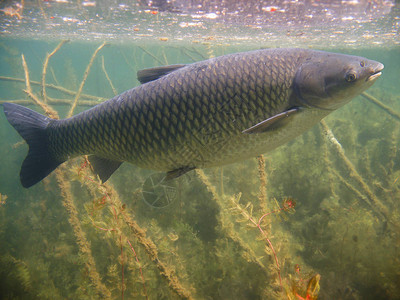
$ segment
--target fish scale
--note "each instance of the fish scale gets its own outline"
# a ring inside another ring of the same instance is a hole
[[[21,170],[21,181],[24,186],[30,186],[49,174],[57,165],[72,157],[88,154],[95,170],[103,180],[107,179],[124,160],[143,168],[169,172],[171,178],[176,177],[192,169],[222,165],[255,156],[275,148],[306,131],[328,114],[370,86],[379,75],[384,66],[379,63],[354,56],[302,49],[266,49],[227,55],[188,65],[169,66],[139,71],[138,76],[142,84],[90,109],[65,120],[51,120],[18,105],[4,104],[6,116],[10,122],[28,142],[30,150]],[[352,85],[347,81],[346,72],[356,72],[354,78],[361,78]],[[33,129],[34,117],[37,123]],[[40,137],[37,142],[33,136]]]
[[[96,122],[80,122],[76,119],[85,120],[83,116],[78,116],[67,121],[78,124],[70,131],[64,132],[67,136],[71,133],[71,138],[67,139],[69,148],[62,141],[60,146],[55,145],[55,152],[62,154],[63,150],[70,154],[75,155],[91,152],[112,158],[127,160],[145,167],[148,163],[144,152],[165,151],[177,142],[183,142],[182,136],[188,129],[192,128],[192,134],[198,134],[199,128],[202,136],[209,134],[215,128],[221,131],[219,136],[214,136],[213,144],[217,145],[220,139],[224,138],[223,134],[224,130],[236,129],[239,133],[248,126],[275,112],[270,110],[279,108],[279,101],[284,104],[288,97],[286,81],[293,77],[295,66],[291,67],[292,61],[286,57],[286,79],[278,71],[278,65],[283,63],[278,59],[271,65],[266,65],[263,60],[259,63],[258,55],[251,55],[249,60],[237,60],[237,55],[233,55],[224,62],[210,63],[203,63],[199,66],[192,66],[199,73],[177,71],[160,79],[157,83],[151,82],[135,90],[137,93],[128,92],[118,98],[128,99],[129,104],[124,107],[118,112],[119,105],[107,105],[105,109],[97,110],[100,116]],[[245,115],[248,110],[254,114],[249,122],[243,118],[239,119],[240,123],[248,123],[239,129],[240,125],[238,121],[235,128],[231,126],[232,120],[225,121],[223,117],[217,115],[210,118],[208,113],[217,110],[222,108],[229,114],[233,108],[236,112],[236,116]],[[165,130],[158,131],[157,136],[164,140],[164,149],[157,143],[153,143],[154,136],[154,116],[161,116],[160,122]],[[257,70],[256,76],[259,80],[252,91],[248,89],[245,78],[249,76],[250,70]],[[135,143],[129,145],[120,143],[126,140],[127,135],[121,134],[122,124],[133,124],[124,130],[133,134]],[[235,83],[230,85],[233,91],[217,91],[216,85],[226,86],[225,78],[219,75],[223,73],[230,74],[227,80]],[[92,125],[99,134],[93,140],[91,135],[77,134],[77,127],[88,133]],[[187,114],[194,115],[197,121],[187,126],[182,126],[183,117]],[[231,103],[225,103],[230,94],[237,94],[239,99]],[[85,145],[84,140],[92,140],[91,147],[86,148],[79,146],[74,149],[71,145]],[[176,82],[181,82],[181,88],[180,93],[176,93]],[[258,120],[254,120],[257,110],[262,111]],[[193,103],[193,106],[183,107],[183,103]],[[238,66],[237,68],[230,67],[235,61]],[[201,142],[207,144],[204,138],[200,138]],[[181,130],[176,130],[179,123]],[[167,171],[173,166],[166,166]],[[182,162],[183,166],[190,162]],[[133,153],[134,157],[126,156]],[[95,123],[104,125],[99,127]],[[153,101],[145,101],[149,98]],[[270,55],[267,59],[272,60]],[[116,156],[114,151],[119,152]]]

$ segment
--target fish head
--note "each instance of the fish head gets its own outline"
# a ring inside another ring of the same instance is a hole
[[[371,86],[382,73],[384,65],[379,62],[356,56],[332,53],[318,52],[312,55],[301,65],[296,74],[294,81],[294,87],[296,99],[296,104],[328,110],[335,110],[348,102]]]

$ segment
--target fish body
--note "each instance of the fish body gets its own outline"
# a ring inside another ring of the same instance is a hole
[[[20,171],[22,186],[28,187],[40,181],[60,164],[70,158],[88,154],[96,172],[105,180],[125,161],[143,168],[168,172],[169,178],[174,178],[192,169],[219,166],[253,157],[273,149],[301,134],[317,123],[324,117],[350,100],[373,84],[383,68],[381,63],[360,57],[305,49],[266,49],[227,55],[191,64],[162,67],[139,71],[138,77],[142,84],[88,110],[64,120],[49,119],[33,111],[15,104],[4,103],[4,111],[9,121],[28,142],[29,151]]]

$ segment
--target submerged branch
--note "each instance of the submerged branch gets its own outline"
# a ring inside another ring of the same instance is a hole
[[[48,52],[46,55],[45,62],[44,60],[43,67],[41,84],[41,88],[42,92],[43,102],[46,103],[47,101],[46,85],[45,82],[48,64],[49,60],[63,45],[69,41],[70,40],[62,40],[58,45],[50,54]]]
[[[12,100],[0,100],[0,104],[3,103],[13,103],[25,105],[29,105],[32,104],[32,101],[24,99],[16,99]],[[71,99],[60,99],[50,98],[49,96],[47,104],[62,104],[60,105],[66,104],[70,105],[72,101]],[[98,102],[94,101],[86,100],[82,100],[79,102],[79,106],[83,106],[90,107],[94,106],[98,104]]]
[[[113,84],[105,68],[104,57],[103,55],[102,58],[102,68],[105,75],[113,91],[114,95],[117,95],[118,93]]]
[[[74,91],[69,90],[63,87],[52,84],[47,84],[46,82],[45,87],[53,89],[62,92],[68,95],[72,95],[72,96],[76,95],[76,92]],[[81,94],[81,98],[83,98],[91,100],[95,100],[99,102],[102,102],[108,99],[105,98],[86,94]],[[5,76],[0,76],[0,80],[9,81],[13,81],[23,83],[27,82],[26,81],[25,79],[9,77]],[[41,82],[31,80],[29,81],[31,85],[41,85]]]
[[[144,48],[140,46],[137,47],[139,48],[144,52],[150,56],[161,65],[165,65],[165,63],[163,62],[147,50]]]
[[[393,110],[388,106],[383,103],[373,96],[365,92],[364,91],[361,95],[368,100],[382,109],[390,115],[399,121],[400,121],[400,114]]]
[[[145,248],[145,250],[150,258],[156,265],[160,272],[160,274],[168,280],[169,285],[173,291],[183,299],[193,299],[190,291],[185,288],[179,281],[179,280],[175,274],[174,270],[169,267],[165,263],[161,261],[158,255],[158,250],[156,246],[151,239],[146,236],[146,232],[132,219],[132,217],[125,212],[122,214],[125,222],[130,228],[140,244]]]
[[[97,290],[99,297],[103,299],[111,299],[111,293],[108,289],[102,282],[99,274],[97,270],[95,261],[93,257],[89,242],[86,237],[86,235],[82,228],[79,218],[78,211],[74,203],[71,185],[65,174],[66,174],[65,164],[55,169],[55,172],[59,188],[60,188],[63,201],[63,205],[66,209],[68,213],[68,220],[73,230],[80,251],[85,259],[85,264],[87,268],[89,276],[94,286]]]
[[[106,286],[102,283],[101,278],[96,268],[96,264],[91,251],[90,245],[83,230],[79,219],[78,212],[73,200],[73,196],[70,181],[67,179],[65,165],[61,165],[54,171],[56,176],[58,185],[60,189],[63,200],[63,204],[68,213],[68,220],[72,227],[75,235],[80,252],[83,255],[90,279],[97,290],[98,296],[103,299],[107,299],[111,298],[111,293]],[[24,90],[32,100],[44,110],[48,116],[55,119],[59,119],[58,113],[32,93],[29,77],[29,71],[23,54],[22,57],[22,64],[25,72],[26,90]]]
[[[267,183],[267,178],[265,170],[265,160],[263,155],[261,153],[261,155],[257,157],[258,165],[258,171],[259,175],[260,183],[258,198],[260,202],[260,206],[262,210],[266,210],[266,203],[268,198],[267,195],[266,187]]]
[[[67,115],[67,118],[71,117],[77,105],[78,100],[80,96],[84,85],[86,81],[90,71],[92,65],[97,54],[104,46],[109,45],[105,42],[103,42],[95,51],[92,56],[86,69],[84,74],[83,79],[76,94],[74,101]]]
[[[23,91],[35,102],[33,103],[35,103],[42,108],[49,117],[54,118],[58,118],[58,113],[53,109],[41,101],[37,96],[33,94],[30,83],[29,76],[29,72],[28,67],[26,63],[24,55],[22,53],[22,63],[24,70],[25,74],[26,90]]]
[[[246,243],[234,229],[234,225],[226,215],[223,211],[225,206],[218,194],[216,188],[211,183],[204,171],[200,169],[195,169],[196,173],[199,178],[206,187],[209,192],[211,193],[214,200],[218,205],[220,209],[220,220],[221,226],[224,231],[229,237],[232,240],[240,246],[244,254],[244,257],[248,257],[249,260],[255,263],[260,266],[262,270],[268,273],[269,271],[264,265],[261,261],[256,255],[252,248]]]
[[[372,191],[367,184],[359,174],[352,163],[347,157],[342,147],[335,137],[330,129],[323,119],[320,123],[322,127],[324,132],[331,143],[330,144],[334,146],[335,151],[348,169],[350,176],[354,178],[360,185],[366,194],[370,201],[366,201],[366,198],[362,198],[379,216],[383,215],[385,219],[389,220],[390,219],[388,210],[375,195]]]

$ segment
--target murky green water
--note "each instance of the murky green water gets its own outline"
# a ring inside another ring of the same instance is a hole
[[[77,111],[83,110],[137,85],[136,72],[145,68],[168,64],[189,63],[224,54],[261,48],[296,46],[359,55],[382,62],[385,66],[384,74],[367,92],[381,102],[380,106],[361,96],[324,119],[329,129],[318,125],[298,138],[263,156],[220,168],[193,171],[171,183],[159,184],[159,174],[125,164],[102,186],[80,159],[75,159],[31,189],[23,189],[19,181],[19,170],[28,148],[0,112],[0,299],[145,299],[317,299],[398,299],[400,294],[400,155],[399,151],[400,127],[400,59],[398,6],[382,6],[357,14],[352,11],[341,12],[340,18],[334,13],[328,26],[316,12],[307,25],[305,16],[296,24],[292,15],[273,26],[265,20],[274,5],[265,3],[259,18],[248,18],[241,24],[233,13],[210,15],[210,11],[166,12],[134,5],[125,7],[115,4],[107,16],[101,2],[94,8],[70,3],[62,9],[53,2],[41,2],[42,8],[27,1],[22,19],[2,15],[0,43],[0,101],[13,101],[43,112],[27,95],[21,53],[27,62],[33,93],[42,101],[42,79],[44,58],[64,39],[69,39],[49,61],[46,77],[47,103],[63,117],[68,113],[93,53],[105,40],[109,44],[100,50],[94,60],[79,98]],[[275,12],[285,15],[282,7],[278,5]]]

